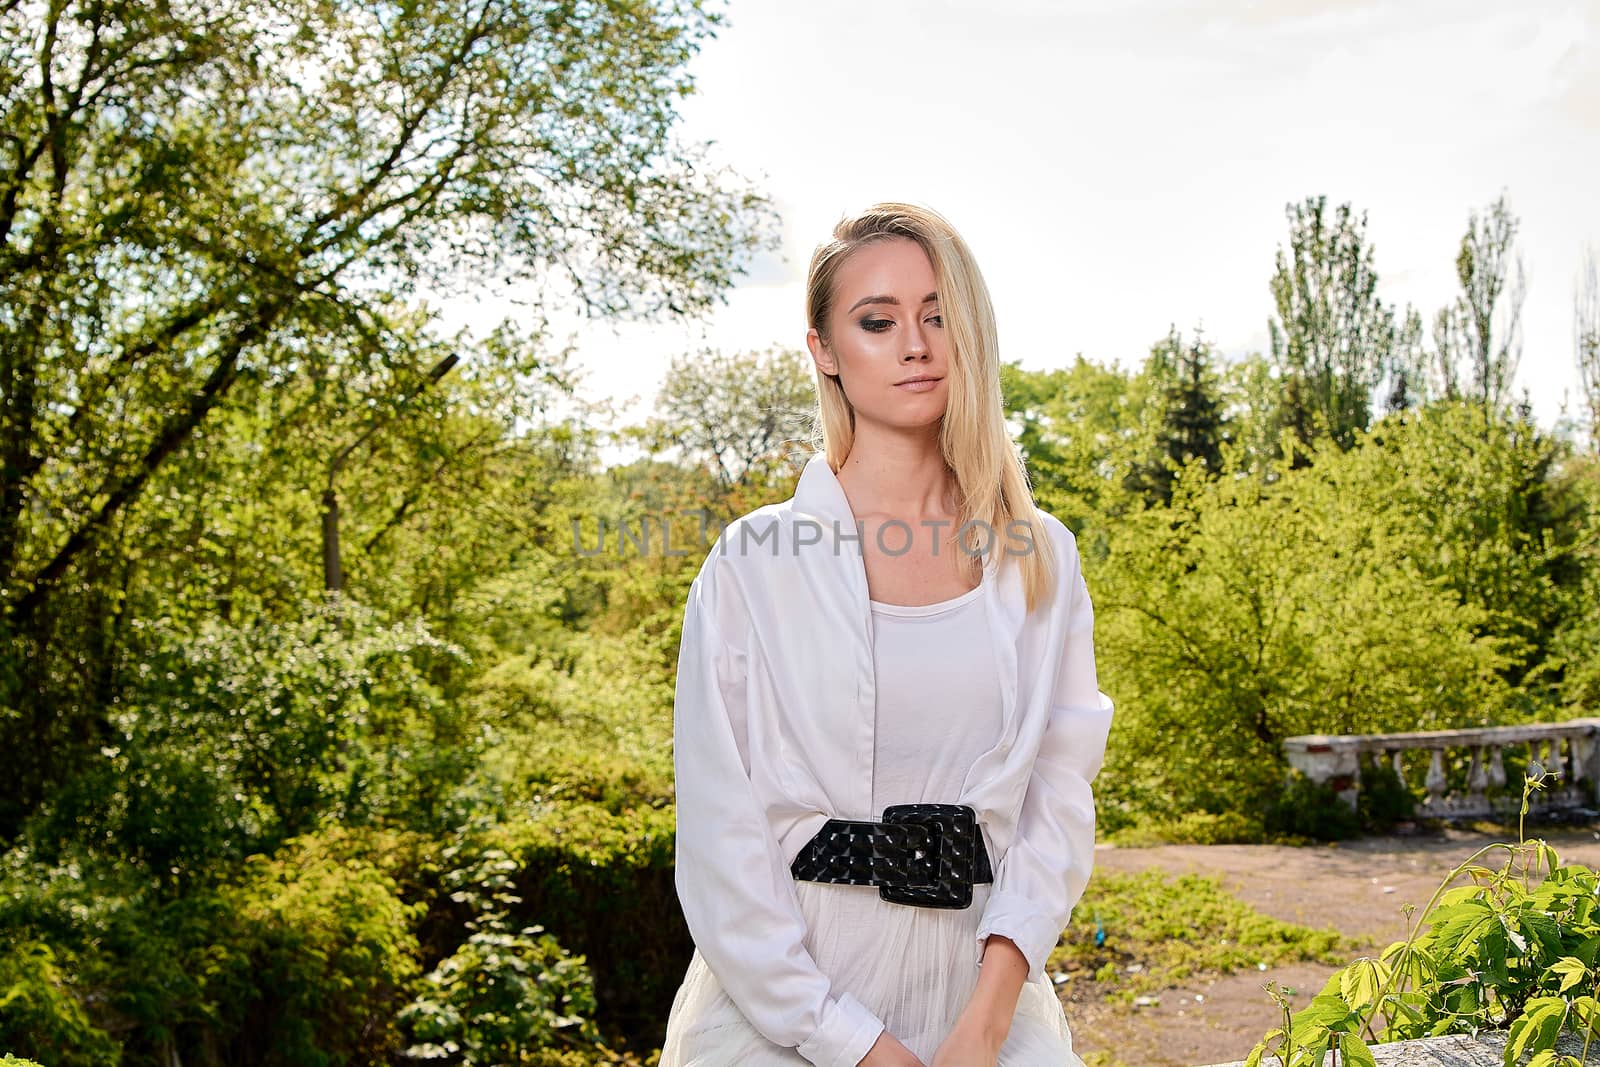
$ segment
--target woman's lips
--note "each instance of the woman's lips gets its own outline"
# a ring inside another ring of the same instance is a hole
[[[922,379],[897,384],[895,387],[908,391],[919,392],[924,392],[932,390],[943,379]]]

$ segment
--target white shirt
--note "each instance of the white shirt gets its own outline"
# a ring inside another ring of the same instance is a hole
[[[968,592],[935,604],[911,606],[871,601],[876,702],[871,805],[876,812],[896,803],[941,803],[958,794],[968,768],[998,741],[1001,730],[1000,683],[983,603],[978,602],[986,588],[980,584]]]
[[[731,999],[762,1035],[825,1067],[856,1067],[885,1025],[846,990],[836,995],[804,945],[805,925],[788,865],[828,818],[872,819],[876,689],[871,608],[857,522],[837,478],[820,452],[807,462],[791,499],[756,509],[725,526],[693,581],[686,601],[675,694],[676,888],[692,940]],[[1010,534],[1000,534],[985,559],[982,596],[999,681],[1001,726],[996,741],[969,766],[958,795],[941,799],[975,808],[996,877],[973,946],[980,962],[988,933],[1013,939],[1037,980],[1088,881],[1093,861],[1095,810],[1090,784],[1101,768],[1113,705],[1098,689],[1092,645],[1092,612],[1071,531],[1043,509],[1037,512],[1052,541],[1058,564],[1057,592],[1028,614],[1018,568],[1001,554]]]

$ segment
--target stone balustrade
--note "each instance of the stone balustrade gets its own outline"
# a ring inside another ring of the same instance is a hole
[[[1509,814],[1520,810],[1522,782],[1508,782],[1503,752],[1516,748],[1554,777],[1530,798],[1530,811],[1600,807],[1600,719],[1586,718],[1554,723],[1368,735],[1309,735],[1286,738],[1284,747],[1288,762],[1315,783],[1330,783],[1344,802],[1356,807],[1364,768],[1384,760],[1404,778],[1408,761],[1427,756],[1426,794],[1416,813],[1428,818],[1467,818]],[[1445,758],[1452,750],[1471,754],[1464,790],[1451,790]]]

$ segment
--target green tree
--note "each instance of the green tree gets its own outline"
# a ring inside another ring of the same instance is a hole
[[[1350,204],[1341,204],[1329,219],[1324,195],[1286,206],[1290,227],[1288,251],[1278,250],[1270,286],[1277,314],[1269,320],[1272,358],[1279,371],[1284,391],[1284,422],[1304,447],[1324,438],[1345,449],[1353,444],[1357,432],[1368,427],[1372,413],[1373,392],[1390,361],[1396,340],[1395,310],[1378,299],[1373,247],[1366,238],[1366,214],[1355,215]],[[1304,462],[1306,453],[1300,452],[1295,462]]]
[[[1083,537],[1103,542],[1108,520],[1138,505],[1138,499],[1124,488],[1129,473],[1153,445],[1154,422],[1146,414],[1153,402],[1151,378],[1079,357],[1068,368],[1035,372],[1007,363],[1002,369],[1002,388],[1008,421],[1019,428],[1017,435],[1039,501]]]
[[[1170,504],[1175,472],[1187,463],[1196,462],[1211,475],[1221,474],[1223,463],[1222,449],[1229,433],[1223,410],[1212,348],[1197,329],[1193,340],[1186,343],[1174,326],[1167,337],[1153,347],[1143,373],[1160,383],[1155,392],[1159,397],[1152,452],[1134,467],[1125,481],[1128,488],[1153,503]]]
[[[1600,452],[1600,271],[1597,267],[1597,256],[1594,248],[1586,248],[1580,273],[1574,290],[1574,351],[1588,417],[1588,430],[1591,447]]]
[[[1526,287],[1521,255],[1514,248],[1519,221],[1510,209],[1504,192],[1480,215],[1472,211],[1456,257],[1456,272],[1461,291],[1454,303],[1436,313],[1434,331],[1439,388],[1445,397],[1469,396],[1489,410],[1509,405],[1509,386],[1521,356],[1520,318]]]
[[[1366,445],[1347,462],[1362,483],[1389,486],[1378,507],[1415,532],[1414,565],[1433,582],[1449,590],[1465,606],[1482,613],[1477,631],[1494,637],[1507,657],[1506,678],[1516,685],[1556,684],[1556,675],[1539,682],[1553,636],[1582,605],[1576,596],[1584,581],[1586,552],[1594,534],[1582,486],[1564,474],[1570,448],[1562,441],[1540,431],[1527,416],[1499,409],[1487,415],[1478,401],[1440,402],[1375,427]]]
[[[673,357],[657,400],[659,416],[648,426],[647,437],[654,448],[673,447],[685,458],[710,470],[720,491],[751,480],[764,481],[788,472],[781,449],[809,440],[816,397],[811,360],[802,352],[776,347],[762,351],[727,353],[712,348]]]
[[[594,315],[651,317],[703,309],[722,295],[745,255],[771,240],[766,201],[673,132],[675,103],[693,88],[684,66],[718,21],[698,3],[572,5],[554,0],[382,3],[361,7],[296,0],[270,5],[230,0],[200,8],[111,0],[0,6],[0,588],[6,671],[0,739],[15,760],[0,832],[6,835],[78,753],[104,746],[125,583],[118,561],[144,548],[129,509],[251,391],[330,381],[355,383],[358,406],[394,404],[437,358],[419,358],[407,305],[420,285],[441,292],[537,286],[541,302],[569,304]],[[514,375],[526,350],[488,347],[478,353]],[[392,371],[363,380],[363,365]]]
[[[1299,470],[1285,457],[1273,478],[1209,478],[1197,464],[1178,472],[1171,506],[1151,508],[1119,520],[1109,555],[1091,576],[1097,612],[1096,636],[1106,688],[1119,699],[1108,764],[1119,769],[1103,786],[1108,828],[1148,818],[1171,819],[1194,811],[1259,813],[1282,785],[1282,738],[1301,733],[1357,733],[1492,723],[1517,716],[1525,708],[1505,673],[1522,648],[1498,632],[1491,609],[1463,599],[1436,575],[1437,559],[1459,557],[1474,536],[1468,530],[1431,528],[1388,502],[1398,493],[1447,494],[1449,472],[1423,470],[1405,485],[1406,473],[1363,436],[1349,453],[1326,441]]]

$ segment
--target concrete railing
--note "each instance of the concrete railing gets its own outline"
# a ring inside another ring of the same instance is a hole
[[[1586,718],[1557,723],[1367,735],[1310,735],[1287,738],[1283,744],[1288,762],[1315,783],[1330,783],[1344,802],[1356,807],[1364,768],[1384,760],[1404,778],[1407,761],[1425,755],[1429,762],[1424,783],[1427,793],[1416,814],[1436,818],[1467,818],[1515,812],[1520,808],[1522,782],[1508,783],[1502,755],[1507,748],[1526,748],[1528,757],[1555,778],[1530,799],[1530,810],[1549,810],[1600,806],[1600,719]],[[1464,790],[1451,790],[1445,766],[1446,754],[1452,751],[1471,753]]]

